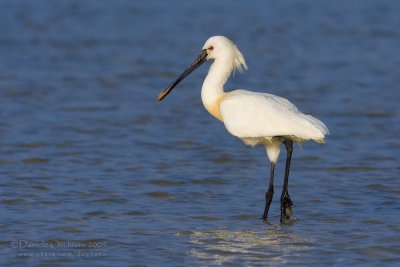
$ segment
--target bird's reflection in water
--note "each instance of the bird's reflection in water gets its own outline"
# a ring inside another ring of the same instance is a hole
[[[244,230],[232,231],[226,228],[216,229],[218,230],[197,231],[193,232],[190,237],[193,246],[189,254],[201,260],[206,260],[209,264],[211,260],[215,264],[219,264],[255,262],[259,261],[263,262],[267,260],[269,264],[276,264],[289,263],[291,258],[299,256],[302,252],[313,249],[315,245],[315,240],[309,238],[305,238],[295,233],[280,225],[270,225],[266,230]]]

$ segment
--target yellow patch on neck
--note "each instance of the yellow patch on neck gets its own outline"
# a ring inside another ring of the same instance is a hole
[[[220,106],[221,102],[224,98],[226,94],[223,94],[214,101],[210,103],[205,103],[204,105],[206,109],[210,114],[216,118],[221,121],[223,121],[220,110]]]

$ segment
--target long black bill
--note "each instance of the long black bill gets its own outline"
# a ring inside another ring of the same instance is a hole
[[[205,48],[199,55],[196,59],[181,75],[164,90],[158,95],[158,101],[160,101],[164,99],[181,81],[196,69],[207,60],[207,52]]]

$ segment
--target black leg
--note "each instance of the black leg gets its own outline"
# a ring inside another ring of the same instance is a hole
[[[270,204],[271,204],[274,192],[273,182],[274,178],[274,171],[275,163],[273,162],[271,162],[270,173],[270,179],[268,191],[267,191],[265,196],[266,200],[265,208],[264,211],[263,216],[263,220],[267,222],[268,215]]]
[[[291,159],[293,148],[293,143],[291,140],[285,139],[281,142],[286,146],[287,154],[286,165],[284,181],[282,193],[281,198],[281,217],[280,221],[282,222],[289,219],[292,214],[292,208],[293,204],[290,198],[288,191],[288,182],[290,167]]]

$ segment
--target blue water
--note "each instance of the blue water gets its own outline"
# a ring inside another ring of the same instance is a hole
[[[400,3],[396,1],[226,1],[15,1],[0,1],[0,116],[0,266],[259,266],[298,265],[304,266],[395,265],[400,259],[400,166],[399,162],[400,104]],[[279,198],[284,168],[284,152],[276,168],[275,196],[270,211],[270,225],[260,220],[264,206],[264,195],[268,185],[269,164],[263,148],[251,149],[227,133],[223,125],[205,112],[200,99],[200,88],[209,64],[201,67],[174,90],[165,101],[158,103],[155,97],[195,58],[208,36],[225,35],[235,41],[247,60],[249,71],[232,77],[226,88],[242,88],[276,94],[289,99],[303,111],[325,121],[331,132],[325,145],[310,143],[295,147],[289,186],[297,222],[292,225],[279,225]]]

